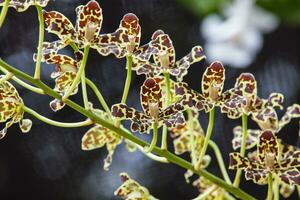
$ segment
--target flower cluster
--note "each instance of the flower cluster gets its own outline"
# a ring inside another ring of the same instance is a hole
[[[258,96],[256,79],[252,73],[241,73],[232,88],[224,90],[225,78],[225,68],[221,62],[215,61],[205,68],[201,83],[201,93],[191,88],[183,79],[191,65],[201,61],[206,58],[201,46],[194,46],[189,53],[177,61],[175,54],[175,48],[169,35],[161,30],[156,30],[148,43],[140,46],[141,36],[141,28],[138,17],[132,13],[125,14],[121,20],[118,28],[112,33],[100,34],[103,19],[101,7],[97,1],[91,0],[87,4],[76,7],[77,20],[75,25],[61,13],[54,11],[40,11],[43,16],[47,31],[58,36],[58,41],[40,43],[42,47],[32,58],[37,62],[45,62],[56,66],[55,71],[51,74],[51,78],[55,79],[55,88],[50,91],[58,93],[63,97],[50,102],[51,109],[56,112],[64,107],[68,96],[78,94],[78,85],[82,82],[82,91],[85,109],[101,119],[98,123],[90,120],[88,125],[95,124],[82,136],[82,150],[92,150],[106,146],[108,154],[104,161],[104,169],[108,170],[112,162],[116,147],[125,141],[129,151],[134,151],[136,147],[140,149],[151,158],[162,161],[161,157],[152,154],[152,150],[168,153],[167,140],[168,132],[173,139],[175,154],[189,153],[192,165],[185,174],[187,183],[194,172],[210,165],[211,157],[205,152],[209,143],[216,155],[224,179],[229,185],[231,182],[224,165],[222,156],[216,144],[210,140],[213,129],[215,108],[217,107],[231,119],[242,118],[243,126],[234,127],[233,149],[241,149],[240,153],[234,152],[230,154],[230,169],[237,169],[237,179],[240,170],[244,170],[246,179],[251,180],[258,184],[266,184],[269,176],[269,181],[280,179],[281,194],[287,198],[294,189],[294,185],[300,185],[300,174],[297,168],[300,167],[300,150],[289,145],[282,145],[275,135],[294,118],[300,118],[300,104],[294,104],[286,109],[286,113],[279,119],[275,108],[283,109],[283,95],[279,93],[272,93],[265,99]],[[117,58],[127,58],[127,77],[123,96],[121,102],[108,107],[97,87],[85,76],[85,68],[90,48],[96,50],[103,56],[113,55]],[[8,73],[6,77],[0,75],[0,122],[6,122],[5,127],[0,133],[1,139],[6,133],[8,128],[14,123],[19,123],[22,132],[28,132],[32,124],[30,120],[22,118],[27,109],[14,86],[5,79],[11,78]],[[141,199],[155,199],[148,190],[129,177],[126,173],[121,173],[121,179],[123,183],[114,194],[126,200]],[[125,103],[130,85],[131,69],[138,75],[144,74],[146,78],[140,89],[141,112]],[[203,199],[221,199],[229,197],[229,192],[202,176],[192,183],[198,188],[199,192],[208,195]],[[124,120],[131,120],[131,132],[149,133],[152,131],[153,138],[149,149],[142,147],[147,143],[133,144],[122,137],[116,130],[127,131],[120,123]],[[18,11],[24,11],[31,5],[44,7],[48,2],[47,0],[23,1],[11,0],[9,6],[13,7]],[[92,88],[105,111],[93,107],[88,100],[85,83]],[[198,119],[202,110],[209,114],[209,123],[205,134]],[[71,46],[74,51],[74,58],[58,52],[67,46]],[[258,125],[259,129],[248,129],[247,124],[248,116]],[[158,131],[162,128],[162,144],[158,151],[157,143]],[[257,151],[245,156],[245,151],[257,146]],[[63,123],[50,120],[46,121],[60,126],[71,127]],[[0,0],[0,6],[5,2]],[[101,120],[107,122],[101,124]],[[78,123],[72,123],[79,127]],[[171,161],[165,158],[165,162]]]

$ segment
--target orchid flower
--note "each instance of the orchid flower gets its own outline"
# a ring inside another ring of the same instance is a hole
[[[45,42],[43,45],[43,54],[42,61],[47,63],[50,64],[54,64],[56,67],[56,71],[51,73],[51,78],[55,79],[55,84],[54,91],[59,92],[62,96],[69,89],[74,81],[75,78],[82,59],[82,53],[80,52],[76,52],[75,55],[76,59],[74,59],[66,55],[59,54],[56,52],[60,49],[57,48],[58,43],[51,43]],[[62,101],[58,99],[54,99],[54,100],[50,102],[50,108],[55,112],[63,108],[66,105]],[[76,87],[74,91],[73,91],[71,95],[75,95],[78,91],[78,87]],[[34,55],[34,59],[36,59],[36,55]]]
[[[112,162],[112,158],[116,147],[123,141],[122,137],[113,131],[101,125],[97,124],[95,124],[92,128],[87,131],[82,138],[82,149],[87,151],[96,149],[101,148],[102,148],[105,144],[107,149],[108,153],[107,157],[104,160],[104,164],[103,169],[108,170]],[[96,114],[108,122],[110,119],[108,115],[108,114],[101,110],[97,109],[93,109],[91,105],[90,104],[90,109]]]
[[[230,90],[228,90],[222,93],[223,88],[225,79],[225,70],[223,66],[220,62],[215,61],[207,68],[202,77],[202,94],[196,91],[189,88],[187,84],[183,82],[177,83],[175,86],[175,94],[183,96],[182,100],[184,105],[188,106],[200,111],[204,109],[207,113],[215,106],[219,106],[224,112],[228,112],[233,109],[236,109],[241,107],[246,103],[244,98],[240,95],[236,94]]]
[[[231,5],[223,9],[223,16],[219,16],[215,14],[210,15],[205,18],[204,19],[200,28],[203,36],[206,42],[204,48],[209,59],[212,61],[217,59],[230,66],[237,68],[247,68],[253,61],[263,45],[263,34],[271,32],[277,27],[279,23],[277,17],[270,13],[255,5],[255,0],[235,0]]]
[[[117,196],[125,200],[139,200],[137,199],[144,200],[158,200],[149,193],[148,189],[142,186],[137,182],[134,180],[130,178],[128,174],[123,172],[123,173],[120,174],[121,180],[124,183],[113,193]]]
[[[280,121],[277,117],[273,119],[275,120],[269,120],[269,123],[264,123],[264,126],[260,128],[270,129],[277,133],[294,118],[300,118],[300,105],[298,104],[292,104],[294,105],[288,107],[285,113],[281,118]],[[258,138],[260,134],[260,130],[258,129],[248,129],[247,132],[246,145],[246,149],[250,149],[256,145],[258,141]],[[236,126],[233,131],[234,133],[234,137],[232,141],[233,149],[235,150],[241,147],[242,139],[242,127],[240,126]]]
[[[5,128],[0,131],[0,139],[1,139],[6,135],[7,131],[7,129],[15,123],[19,123],[20,130],[24,133],[26,133],[30,131],[32,125],[32,121],[28,119],[23,119],[24,112],[23,107],[24,107],[24,103],[22,99],[19,95],[16,89],[12,84],[7,81],[4,81],[0,83],[0,122],[6,122],[5,127]],[[1,74],[0,79],[3,77]]]
[[[276,138],[274,134],[271,130],[264,130],[259,137],[259,140],[257,148],[257,160],[250,160],[241,156],[238,152],[230,153],[230,162],[229,169],[241,169],[245,170],[245,176],[247,180],[251,180],[258,184],[266,184],[268,178],[268,174],[272,173],[271,174],[277,177],[287,184],[291,185],[295,184],[300,186],[300,173],[297,168],[300,166],[300,150],[290,151],[282,156],[280,156],[279,145]]]
[[[159,124],[164,123],[167,127],[172,128],[182,125],[186,122],[182,113],[177,110],[184,110],[178,105],[173,104],[168,107],[164,109],[163,104],[162,89],[160,83],[161,79],[157,78],[148,78],[144,82],[140,92],[140,98],[142,106],[144,113],[137,111],[133,108],[128,107],[127,105],[122,103],[113,105],[111,111],[112,109],[112,115],[117,118],[121,120],[128,119],[132,121],[131,128],[132,132],[138,131],[142,133],[149,132],[150,128],[155,123]]]
[[[125,14],[120,22],[119,28],[113,33],[109,34],[100,35],[98,39],[98,47],[96,44],[95,47],[101,55],[106,56],[110,54],[114,54],[117,58],[121,58],[127,56],[133,56],[135,61],[135,59],[148,60],[150,59],[151,54],[146,52],[149,46],[148,44],[140,47],[141,32],[141,28],[139,24],[139,19],[135,14],[131,13]]]
[[[244,106],[234,109],[231,109],[229,113],[227,109],[221,109],[221,112],[225,112],[229,118],[235,119],[240,118],[242,114],[251,115],[252,119],[258,123],[261,126],[262,130],[264,126],[270,124],[270,121],[278,119],[276,114],[275,107],[283,108],[282,104],[284,98],[282,94],[278,93],[271,93],[267,99],[262,99],[258,97],[257,92],[257,83],[254,76],[250,73],[242,73],[237,79],[234,88],[229,91],[232,92],[245,98],[247,103],[242,105]]]
[[[182,81],[183,77],[187,74],[188,69],[193,63],[198,62],[205,58],[203,50],[201,46],[197,46],[193,47],[190,53],[176,62],[175,51],[172,41],[169,36],[170,35],[165,34],[162,30],[158,30],[153,33],[151,42],[149,42],[149,46],[146,51],[147,57],[150,53],[153,57],[154,63],[148,61],[138,60],[135,62],[133,62],[133,68],[137,73],[138,75],[143,74],[150,76],[157,76],[165,72],[167,72],[177,78],[177,80]]]
[[[48,3],[51,0],[10,0],[9,5],[9,7],[13,7],[18,12],[23,12],[27,10],[30,6],[34,6],[37,5],[43,7],[45,7]],[[0,6],[3,6],[5,1],[6,0],[0,0]]]
[[[101,29],[103,17],[102,14],[102,10],[97,1],[91,0],[85,5],[79,5],[76,9],[77,18],[75,28],[70,20],[60,13],[56,11],[49,11],[51,12],[44,11],[44,18],[46,26],[47,31],[54,34],[58,36],[60,40],[54,42],[60,43],[59,47],[62,48],[73,42],[81,49],[87,46],[93,46],[98,40],[99,34]]]

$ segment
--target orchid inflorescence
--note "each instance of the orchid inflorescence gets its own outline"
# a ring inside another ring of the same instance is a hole
[[[77,18],[75,25],[60,12],[43,10],[39,17],[41,23],[46,25],[45,30],[58,36],[58,40],[50,42],[43,42],[34,55],[33,60],[38,63],[43,62],[56,65],[55,71],[50,76],[56,81],[54,89],[47,87],[39,80],[30,79],[21,72],[14,74],[15,70],[1,60],[1,69],[6,75],[0,76],[0,122],[6,122],[5,127],[0,133],[2,139],[12,123],[19,123],[22,132],[28,132],[32,124],[29,119],[22,119],[26,112],[49,124],[65,127],[71,127],[68,123],[56,122],[38,114],[27,107],[15,88],[9,81],[13,78],[20,84],[28,89],[53,96],[54,100],[50,102],[50,108],[55,112],[61,110],[65,105],[69,105],[89,118],[86,122],[78,123],[73,123],[76,127],[94,124],[82,138],[82,150],[92,150],[106,146],[108,154],[104,162],[104,169],[108,170],[112,162],[115,150],[124,140],[130,152],[138,149],[154,160],[162,162],[172,162],[179,165],[180,159],[172,153],[173,159],[168,155],[167,132],[173,139],[175,154],[180,155],[186,153],[190,155],[191,163],[184,175],[188,183],[193,174],[205,169],[210,163],[212,157],[205,151],[209,145],[213,149],[221,169],[224,181],[205,175],[200,176],[192,183],[200,192],[198,199],[230,199],[232,194],[237,196],[242,195],[239,186],[241,169],[245,171],[246,180],[251,180],[258,184],[269,184],[268,199],[272,199],[280,185],[280,192],[284,197],[288,197],[294,189],[295,185],[300,185],[300,174],[297,168],[300,166],[300,150],[296,147],[285,144],[275,135],[291,122],[293,118],[300,118],[300,104],[294,104],[288,107],[286,113],[279,119],[276,108],[283,109],[283,95],[279,93],[272,93],[265,99],[258,97],[257,82],[253,74],[249,73],[243,73],[238,77],[234,86],[230,89],[223,91],[225,80],[225,68],[221,62],[217,61],[212,62],[206,69],[202,77],[201,92],[191,89],[183,79],[191,65],[205,59],[204,51],[201,46],[196,46],[184,57],[176,61],[175,50],[171,37],[162,30],[156,30],[147,44],[140,45],[141,37],[141,28],[138,17],[132,13],[125,14],[121,20],[117,30],[111,33],[100,33],[103,19],[102,10],[97,1],[91,0],[85,5],[77,6],[76,11]],[[126,58],[128,75],[121,102],[113,105],[109,108],[97,87],[90,80],[85,77],[85,68],[90,48],[96,50],[103,56],[113,55],[117,58]],[[242,126],[238,126],[233,129],[234,136],[232,142],[232,146],[234,150],[240,149],[240,152],[234,152],[230,154],[229,168],[238,170],[233,185],[238,190],[232,191],[231,180],[228,175],[218,146],[210,138],[212,133],[216,106],[231,119],[242,118]],[[147,189],[129,177],[126,173],[121,173],[121,179],[123,183],[116,191],[115,195],[127,200],[150,199],[155,199]],[[140,90],[140,99],[142,112],[127,105],[126,100],[130,84],[131,69],[138,75],[145,74],[145,80]],[[31,5],[45,7],[49,1],[35,0],[14,0],[8,1],[0,0],[0,6],[14,7],[18,12],[24,11]],[[125,120],[131,120],[130,128],[132,132],[152,134],[153,138],[150,145],[135,136],[120,123]],[[93,107],[92,103],[88,101],[86,90],[86,82],[97,96],[104,110]],[[68,98],[78,93],[78,87],[81,82],[84,104],[83,110]],[[209,114],[209,123],[205,134],[198,118],[201,110]],[[74,51],[74,57],[58,53],[67,46],[71,46]],[[247,123],[248,115],[258,125],[259,129],[247,129]],[[158,130],[162,130],[162,148],[157,147]],[[30,83],[39,87],[34,90],[34,86],[25,85],[19,78],[23,78]],[[256,145],[258,150],[246,155],[245,151],[254,148]]]

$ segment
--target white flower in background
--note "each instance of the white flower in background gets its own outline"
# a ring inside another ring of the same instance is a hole
[[[204,48],[210,63],[214,60],[218,60],[233,67],[240,68],[245,68],[251,64],[262,47],[263,43],[263,33],[267,33],[272,31],[277,27],[279,22],[276,16],[256,6],[254,0],[235,0],[232,5],[228,6],[222,11],[224,18],[215,14],[210,15],[203,20],[201,27],[201,31],[206,43]]]

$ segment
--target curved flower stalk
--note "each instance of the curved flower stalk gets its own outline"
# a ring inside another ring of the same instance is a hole
[[[17,12],[23,12],[27,10],[30,6],[36,6],[44,7],[48,4],[50,0],[10,0],[9,3],[9,7],[13,7]],[[0,0],[0,6],[3,6],[5,1],[6,0]]]
[[[202,81],[201,86],[202,90],[202,94],[196,91],[191,89],[186,83],[182,82],[175,84],[175,94],[185,96],[182,101],[185,101],[185,104],[190,107],[199,111],[204,109],[206,113],[207,112],[211,111],[215,106],[219,106],[223,112],[229,112],[236,109],[243,107],[246,103],[246,99],[238,94],[234,93],[231,89],[226,91],[222,93],[224,85],[225,79],[225,70],[221,62],[215,61],[206,69],[202,77]]]
[[[23,119],[24,111],[23,106],[24,108],[24,103],[22,99],[19,95],[16,89],[12,84],[7,81],[4,81],[0,83],[0,122],[6,122],[5,127],[5,128],[0,131],[0,139],[2,139],[6,134],[7,133],[7,129],[15,123],[19,123],[20,130],[24,133],[26,133],[30,131],[32,125],[32,121],[28,119]],[[1,74],[0,79],[3,77]]]
[[[250,160],[241,156],[238,152],[230,153],[230,162],[229,169],[242,169],[246,171],[245,176],[247,180],[253,180],[254,183],[261,184],[267,184],[268,176],[277,177],[282,181],[290,185],[300,185],[300,173],[297,168],[300,166],[300,150],[289,151],[280,158],[279,153],[279,145],[276,138],[274,134],[271,130],[265,130],[260,134],[257,150],[257,160],[252,159]]]
[[[62,96],[67,92],[73,83],[75,79],[82,60],[82,53],[79,51],[75,53],[75,59],[72,58],[66,55],[58,54],[57,55],[58,48],[55,47],[60,44],[56,43],[44,43],[44,45],[42,61],[47,63],[49,64],[53,64],[56,66],[55,71],[51,73],[51,78],[55,79],[55,86],[54,91],[55,91],[59,92]],[[54,99],[54,100],[50,102],[50,108],[55,112],[63,108],[66,105],[62,101],[58,99]],[[78,87],[76,87],[71,94],[71,95],[75,95],[78,91]],[[35,58],[37,56],[34,56],[34,60]]]
[[[292,104],[294,105],[288,107],[285,113],[281,118],[280,121],[277,117],[272,120],[269,120],[269,123],[264,123],[264,127],[261,128],[269,129],[273,130],[275,133],[279,133],[281,129],[285,126],[294,118],[300,118],[300,105],[298,104]],[[261,131],[258,129],[248,129],[247,132],[246,145],[246,149],[250,149],[252,148],[257,144],[259,136]],[[232,142],[233,148],[235,150],[241,147],[242,139],[242,127],[240,126],[236,126],[233,131],[234,135]]]
[[[153,33],[151,40],[148,45],[150,46],[146,49],[147,54],[145,55],[149,56],[149,52],[153,57],[154,63],[149,62],[140,60],[141,61],[133,62],[135,63],[133,67],[136,71],[138,75],[143,74],[147,76],[157,76],[166,72],[176,77],[180,82],[187,73],[187,71],[191,64],[201,61],[205,58],[203,50],[201,46],[196,46],[192,48],[191,52],[176,62],[175,51],[172,41],[169,36],[170,35],[165,34],[162,30],[158,30]]]
[[[155,124],[159,127],[163,122],[167,126],[171,128],[175,128],[176,127],[184,124],[185,120],[182,112],[178,112],[179,109],[182,110],[182,108],[175,104],[173,104],[163,110],[163,103],[162,90],[160,84],[161,79],[157,78],[147,78],[141,88],[140,97],[141,103],[144,113],[137,111],[133,108],[128,107],[126,104],[116,104],[112,106],[112,115],[117,118],[121,120],[128,119],[132,121],[131,130],[134,132],[138,131],[142,133],[149,132],[151,127]]]
[[[137,182],[134,180],[130,178],[128,174],[123,172],[123,173],[120,174],[121,181],[124,183],[113,193],[117,196],[125,200],[136,200],[141,199],[153,200],[158,200],[158,199],[152,196],[148,190],[148,189],[142,186]]]

